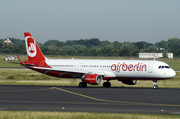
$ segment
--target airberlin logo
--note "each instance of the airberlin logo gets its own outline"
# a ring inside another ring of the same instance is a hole
[[[139,63],[132,65],[134,64],[129,64],[128,66],[125,62],[121,64],[120,63],[119,61],[117,64],[112,64],[111,67],[112,72],[113,71],[117,71],[118,72],[122,70],[123,71],[146,71],[147,69],[147,65],[139,62]]]
[[[34,43],[30,43],[28,44],[29,47],[28,48],[29,52],[33,52],[31,53],[35,52],[35,47]],[[29,45],[30,44],[30,47]]]
[[[36,44],[31,36],[28,36],[25,38],[27,51],[28,56],[33,57],[35,57],[37,53],[36,48]]]

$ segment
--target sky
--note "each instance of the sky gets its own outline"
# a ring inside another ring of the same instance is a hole
[[[175,37],[180,38],[180,0],[0,0],[0,39],[12,37],[20,39],[24,39],[24,32],[30,32],[36,41],[43,43],[49,40],[53,39],[61,41],[73,40],[86,39],[97,38],[101,41],[107,40],[113,42],[113,41],[126,42],[132,42],[145,41],[150,43],[154,43],[159,42],[163,40],[167,41],[167,39]]]

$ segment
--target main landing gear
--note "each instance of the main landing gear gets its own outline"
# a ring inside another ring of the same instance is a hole
[[[158,89],[157,80],[153,80],[154,84],[153,88],[156,89]]]
[[[104,88],[111,87],[111,83],[108,81],[106,82],[104,82],[103,85]]]
[[[80,82],[79,85],[80,88],[85,87],[87,87],[87,83],[85,82]]]
[[[86,84],[84,77],[85,79],[85,75],[84,74],[81,78],[81,81],[83,81],[79,83],[79,87],[82,88],[86,88],[87,86],[87,82]]]

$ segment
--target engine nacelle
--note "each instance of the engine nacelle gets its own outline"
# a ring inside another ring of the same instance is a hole
[[[85,82],[92,85],[98,85],[102,83],[103,79],[104,78],[100,75],[96,74],[87,74],[84,79]]]
[[[130,85],[136,85],[137,84],[139,80],[117,80],[120,81],[125,84]]]

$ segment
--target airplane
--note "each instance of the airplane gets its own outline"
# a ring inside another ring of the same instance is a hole
[[[87,87],[87,83],[93,85],[97,85],[101,84],[104,79],[103,87],[111,87],[111,85],[110,81],[112,80],[116,80],[120,81],[125,84],[129,85],[133,85],[137,84],[139,80],[151,80],[155,83],[154,84],[153,88],[156,89],[158,88],[157,81],[160,80],[169,79],[173,78],[176,74],[174,70],[167,64],[161,61],[149,60],[100,60],[94,59],[96,60],[87,59],[81,60],[83,59],[49,59],[45,57],[36,43],[30,32],[25,32],[24,34],[27,53],[28,59],[27,61],[22,61],[18,54],[17,56],[20,62],[20,64],[30,69],[44,74],[61,78],[81,78],[81,82],[79,83],[79,87]]]

